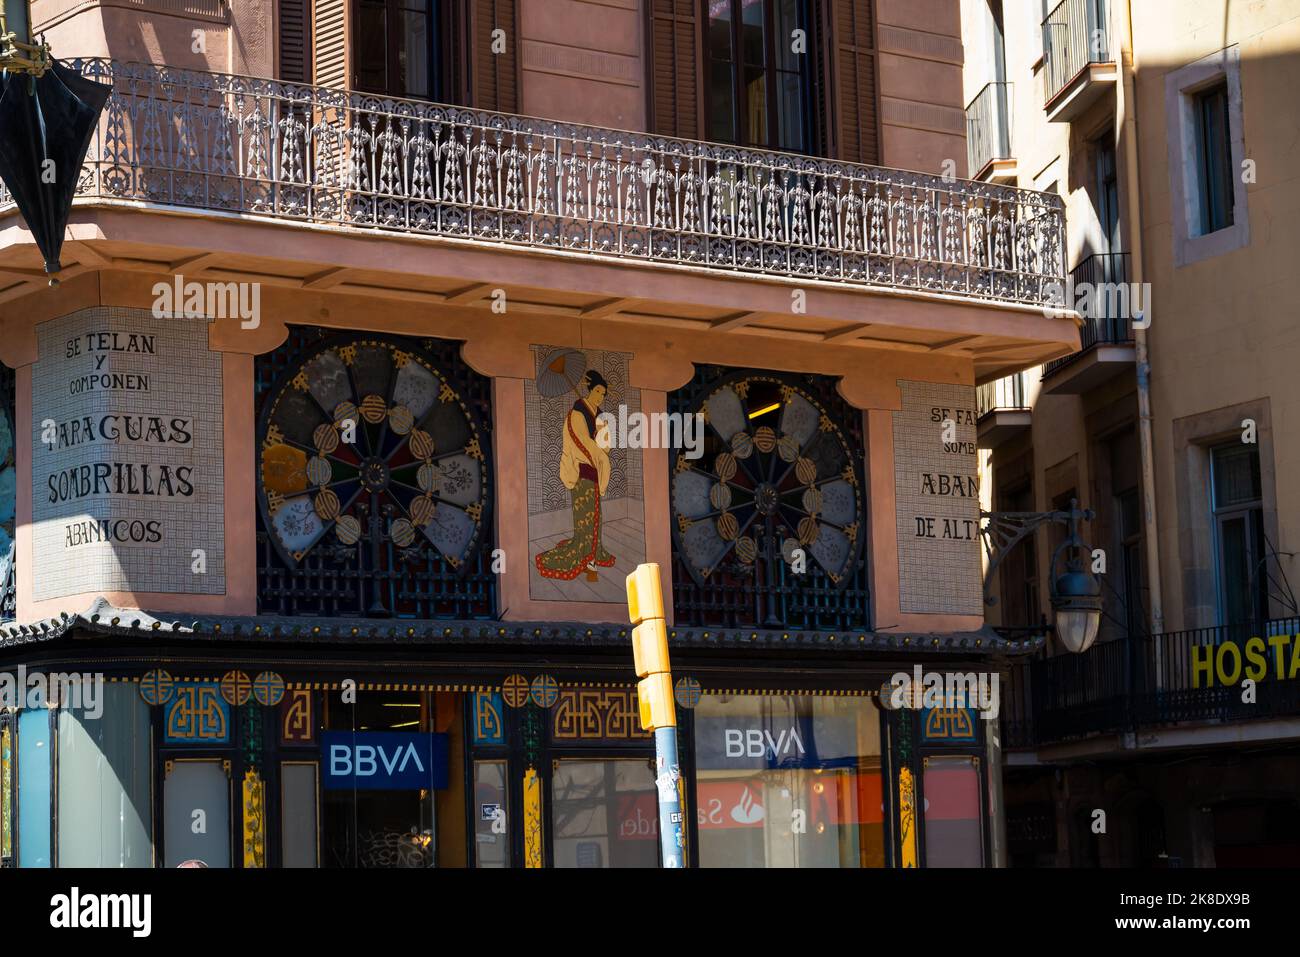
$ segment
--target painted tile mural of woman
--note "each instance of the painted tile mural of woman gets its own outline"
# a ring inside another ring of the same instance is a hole
[[[573,536],[535,556],[536,567],[544,578],[570,581],[584,573],[588,582],[598,581],[598,569],[615,566],[616,560],[601,543],[601,499],[608,485],[611,468],[605,423],[597,420],[608,389],[608,382],[595,369],[584,372],[578,391],[580,395],[563,422],[562,450],[559,462],[559,478],[571,496]]]

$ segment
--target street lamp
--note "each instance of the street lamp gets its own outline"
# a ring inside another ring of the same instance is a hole
[[[1057,635],[1067,650],[1080,654],[1091,646],[1098,633],[1102,608],[1101,587],[1097,579],[1087,568],[1085,556],[1090,556],[1091,551],[1078,534],[1078,518],[1091,516],[1091,510],[1085,513],[1077,509],[1077,502],[1072,500],[1068,519],[1069,535],[1054,552],[1049,573],[1054,575],[1058,557],[1068,553],[1064,572],[1058,577],[1052,579],[1050,586],[1050,600],[1055,613]]]
[[[1077,500],[1071,500],[1069,510],[1038,513],[1026,512],[980,513],[987,523],[981,530],[990,561],[984,584],[986,605],[993,605],[996,601],[988,592],[994,572],[1004,557],[1017,545],[1043,524],[1056,522],[1068,525],[1068,535],[1053,553],[1049,569],[1049,597],[1054,612],[1057,635],[1066,649],[1079,654],[1091,647],[1098,633],[1102,608],[1101,585],[1087,566],[1091,550],[1078,533],[1079,520],[1093,520],[1094,512],[1089,509],[1079,509]],[[1057,562],[1064,554],[1065,570],[1056,577]]]

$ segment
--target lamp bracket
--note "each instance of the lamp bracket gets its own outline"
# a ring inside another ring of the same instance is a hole
[[[980,512],[980,533],[989,562],[986,570],[983,587],[985,604],[992,607],[997,601],[989,592],[995,572],[1004,558],[1022,541],[1034,533],[1039,527],[1051,523],[1066,524],[1070,529],[1070,533],[1063,545],[1073,543],[1082,547],[1077,531],[1078,521],[1090,521],[1096,516],[1092,509],[1078,509],[1077,500],[1072,500],[1070,510],[1056,510],[1044,512]],[[1056,555],[1054,553],[1049,575],[1055,566]]]

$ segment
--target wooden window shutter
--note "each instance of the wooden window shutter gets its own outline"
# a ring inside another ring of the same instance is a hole
[[[278,25],[279,79],[292,82],[307,82],[311,79],[309,39],[308,0],[278,0]]]
[[[821,49],[826,52],[819,76],[825,85],[818,107],[824,149],[828,154],[845,161],[877,165],[880,160],[879,114],[877,90],[877,54],[875,40],[874,0],[818,0],[817,9],[818,27],[827,28],[822,37]]]
[[[700,0],[650,0],[650,125],[652,132],[661,135],[695,139],[701,138],[700,121],[703,91],[699,80],[699,62],[698,39]]]
[[[347,0],[311,0],[312,44],[311,71],[312,83],[339,88],[349,86],[348,77],[346,40]]]
[[[473,4],[473,46],[472,83],[473,105],[482,109],[511,113],[519,110],[518,71],[518,37],[516,0],[470,0]],[[492,52],[493,32],[498,29],[505,32],[505,52],[497,53]]]

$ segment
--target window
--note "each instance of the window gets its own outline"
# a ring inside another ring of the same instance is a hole
[[[1002,572],[1001,625],[1008,627],[1031,627],[1040,621],[1036,534],[1030,534],[1014,547],[1003,561]],[[1031,485],[1025,485],[1011,492],[1003,492],[1003,511],[1016,512],[1031,512],[1036,511]]]
[[[324,790],[321,803],[321,866],[327,868],[367,868],[386,869],[435,867],[436,852],[434,791],[430,788],[411,789]],[[423,692],[359,692],[354,705],[327,700],[324,728],[331,731],[378,732],[426,732],[432,729],[429,700]]]
[[[706,65],[708,138],[716,141],[802,152],[809,148],[808,28],[803,0],[706,0]],[[803,30],[804,52],[795,52],[795,30]]]
[[[1165,75],[1165,106],[1171,186],[1172,240],[1176,268],[1249,246],[1250,238],[1247,189],[1241,174],[1246,155],[1239,50],[1234,44]]]
[[[885,866],[879,713],[866,697],[704,695],[694,713],[696,784],[694,804],[698,827],[699,861],[701,867],[814,867],[851,868]]]
[[[428,98],[438,96],[435,69],[436,33],[436,0],[360,0],[356,8],[356,82],[358,90],[393,96]]]
[[[1226,79],[1193,96],[1194,104],[1197,186],[1200,197],[1200,235],[1209,234],[1233,225],[1233,187],[1227,83]]]
[[[1144,618],[1141,594],[1141,520],[1138,488],[1131,488],[1115,496],[1118,529],[1120,568],[1120,594],[1123,601],[1122,620],[1127,635],[1131,637],[1142,633]]]
[[[1108,133],[1094,141],[1094,150],[1096,166],[1096,189],[1093,199],[1102,238],[1102,247],[1099,251],[1105,253],[1115,253],[1120,251],[1121,245],[1117,169],[1114,142]],[[1112,278],[1106,275],[1106,282]]]
[[[1267,617],[1267,596],[1260,461],[1257,447],[1235,442],[1211,449],[1211,493],[1220,624],[1229,625],[1265,621]]]
[[[551,785],[551,807],[555,866],[559,868],[652,868],[658,865],[659,857],[657,793],[655,789],[653,759],[612,758],[584,760],[561,760],[556,763]]]

